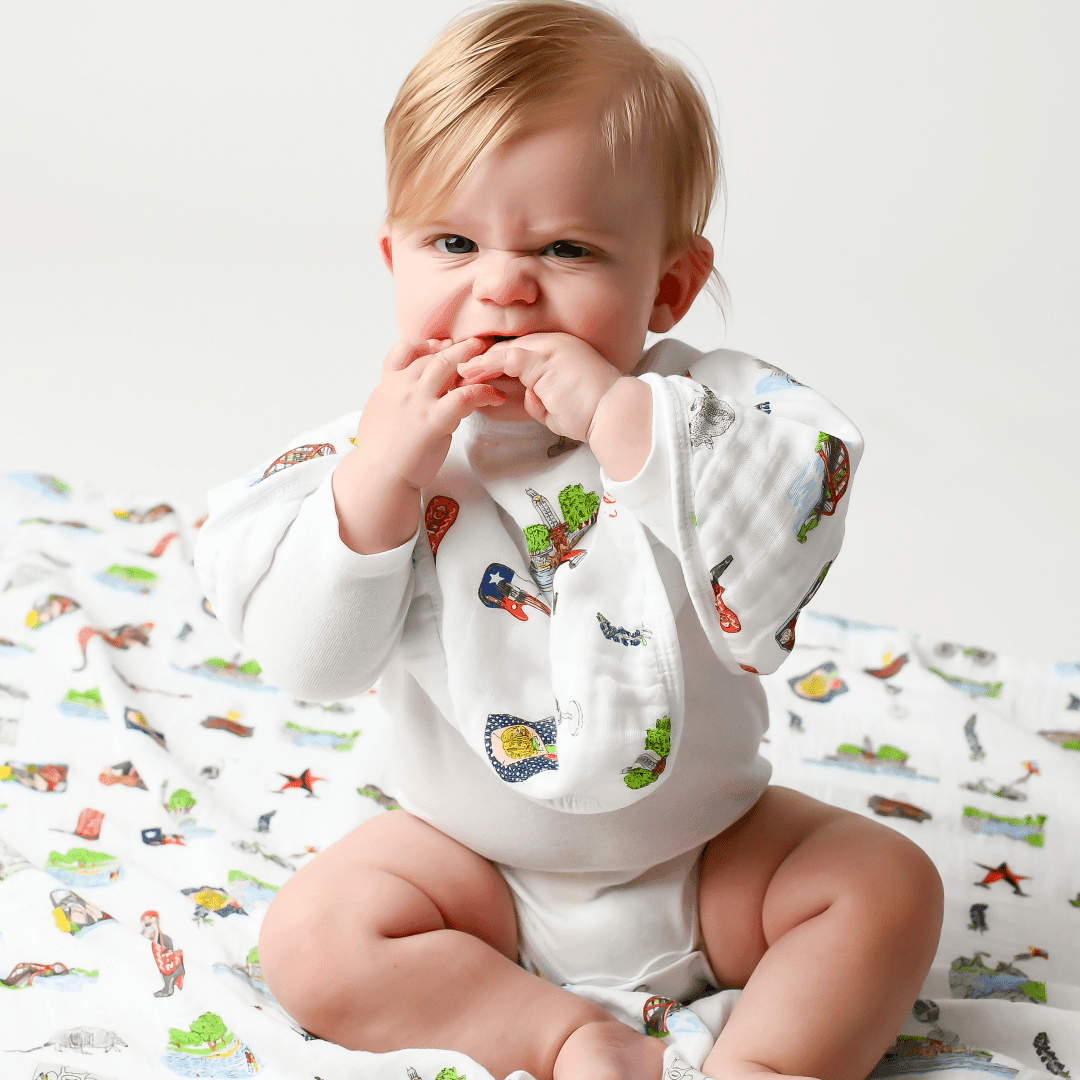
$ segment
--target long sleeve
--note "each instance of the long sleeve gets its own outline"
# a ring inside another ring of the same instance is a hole
[[[378,678],[400,639],[413,588],[413,538],[397,548],[370,556],[354,552],[341,542],[331,482],[340,455],[347,453],[360,416],[357,411],[319,429],[296,438],[281,455],[245,476],[212,490],[208,496],[210,514],[200,533],[195,555],[196,568],[216,616],[255,656],[275,684],[307,700],[332,700],[364,691]]]
[[[840,550],[853,473],[862,454],[862,438],[855,426],[830,402],[778,369],[747,355],[724,350],[704,354],[671,340],[653,350],[651,370],[640,376],[653,392],[652,448],[640,473],[629,481],[604,480],[608,496],[623,504],[680,558],[689,594],[715,653],[731,669],[764,674],[776,670],[792,649],[798,612],[811,600]]]

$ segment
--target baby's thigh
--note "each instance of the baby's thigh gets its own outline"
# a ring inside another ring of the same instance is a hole
[[[288,982],[324,957],[337,969],[343,960],[363,966],[379,939],[400,938],[441,929],[458,930],[481,939],[512,960],[517,961],[517,928],[512,898],[505,882],[492,863],[404,810],[396,809],[366,821],[303,867],[282,888],[266,913],[260,936],[260,961],[269,984]]]
[[[942,899],[940,878],[930,859],[918,846],[888,827],[783,787],[770,786],[749,813],[709,843],[703,857],[699,901],[703,936],[711,964],[719,979],[728,986],[743,986],[768,948],[788,931],[840,903],[867,929],[879,924],[895,942],[907,937],[933,949],[940,929]]]

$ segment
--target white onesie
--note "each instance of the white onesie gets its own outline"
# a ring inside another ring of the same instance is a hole
[[[818,588],[840,547],[851,477],[861,454],[861,435],[832,404],[779,370],[749,356],[722,350],[704,355],[670,338],[647,352],[637,372],[653,392],[652,448],[638,476],[619,483],[606,478],[587,447],[557,437],[537,422],[501,423],[471,417],[460,425],[440,474],[422,494],[424,526],[403,546],[377,555],[358,555],[341,543],[330,483],[337,456],[348,452],[358,413],[296,439],[275,461],[210,493],[210,515],[198,542],[195,562],[217,616],[257,657],[270,679],[301,698],[331,700],[360,693],[381,676],[383,701],[394,722],[399,803],[501,867],[515,897],[525,954],[536,969],[558,982],[588,981],[686,997],[713,979],[699,948],[695,888],[689,888],[703,845],[749,810],[768,782],[769,767],[757,752],[768,714],[756,673],[775,671],[792,647],[797,614]],[[606,950],[585,947],[599,936],[581,905],[609,927],[620,904],[628,917]]]

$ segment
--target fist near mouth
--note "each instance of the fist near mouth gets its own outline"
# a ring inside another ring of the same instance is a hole
[[[491,383],[505,377],[518,380],[525,388],[523,405],[528,415],[543,423],[555,433],[581,441],[586,439],[598,405],[603,397],[622,378],[621,373],[591,346],[572,335],[559,333],[544,333],[528,335],[493,344],[486,352],[458,364],[457,370],[464,384]]]

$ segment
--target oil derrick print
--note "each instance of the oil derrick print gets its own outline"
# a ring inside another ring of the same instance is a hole
[[[584,534],[596,521],[600,501],[595,492],[584,492],[582,484],[566,485],[559,493],[558,500],[562,520],[556,513],[548,499],[532,488],[527,488],[526,493],[532,500],[542,523],[527,526],[523,530],[529,552],[532,576],[549,601],[553,594],[553,581],[556,569],[565,562],[575,567],[587,552],[575,546]]]

